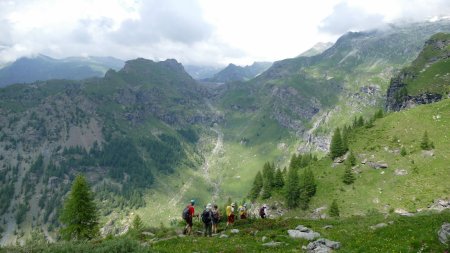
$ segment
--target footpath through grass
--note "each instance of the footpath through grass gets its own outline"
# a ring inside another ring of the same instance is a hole
[[[373,213],[367,216],[355,216],[343,219],[310,220],[295,218],[265,219],[265,220],[258,219],[242,221],[237,221],[233,227],[240,231],[236,234],[232,234],[230,230],[223,230],[225,226],[222,222],[220,232],[229,236],[221,239],[219,235],[212,237],[204,237],[198,234],[184,237],[177,236],[183,225],[167,228],[148,228],[143,230],[155,234],[149,236],[133,231],[121,236],[113,237],[87,242],[60,242],[48,245],[41,240],[34,240],[23,246],[12,246],[4,248],[0,248],[0,252],[63,252],[67,253],[76,252],[100,252],[104,253],[125,252],[306,252],[301,248],[309,243],[305,240],[293,239],[288,236],[287,229],[294,229],[299,225],[304,225],[321,234],[321,237],[340,242],[342,247],[335,252],[343,252],[347,253],[356,252],[384,253],[389,252],[431,252],[442,253],[450,250],[449,246],[444,245],[439,242],[437,233],[444,222],[450,222],[450,210],[439,213],[424,213],[411,217],[404,217],[396,215],[385,216],[378,213]],[[264,242],[282,242],[279,246],[273,247],[262,246]],[[387,226],[374,230],[369,227],[384,222]],[[197,220],[194,226],[194,231],[202,230],[201,223]],[[333,227],[327,229],[328,224]]]
[[[444,252],[450,248],[440,243],[438,239],[437,232],[444,222],[450,222],[450,211],[438,214],[422,214],[412,217],[404,217],[396,215],[385,217],[380,214],[374,214],[367,216],[355,216],[348,218],[340,219],[309,220],[290,218],[285,218],[274,220],[252,220],[236,223],[234,227],[240,230],[238,234],[232,234],[229,229],[222,232],[230,236],[226,238],[220,238],[216,236],[212,238],[207,238],[200,236],[194,236],[179,238],[152,243],[150,247],[158,252],[304,252],[301,247],[307,245],[309,241],[289,238],[287,229],[293,229],[298,225],[304,225],[321,234],[321,237],[341,242],[341,249],[337,252]],[[280,246],[274,247],[263,246],[264,243],[269,241],[283,242]],[[387,223],[386,227],[374,230],[369,227],[381,223]],[[333,225],[331,229],[323,228],[327,225]],[[263,243],[263,236],[267,238]]]

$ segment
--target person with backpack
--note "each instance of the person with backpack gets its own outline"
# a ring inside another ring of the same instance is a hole
[[[213,216],[211,208],[212,208],[211,204],[209,202],[206,207],[201,216],[202,220],[202,221],[204,224],[204,234],[205,238],[207,236],[211,237],[212,235],[212,230]]]
[[[240,219],[247,219],[247,205],[245,202],[241,207],[240,205],[238,210],[239,210]]]
[[[229,225],[233,225],[234,223],[235,213],[234,215],[235,209],[235,203],[232,203],[229,207],[228,205],[226,209],[227,219],[227,228]]]
[[[218,224],[220,220],[220,215],[219,210],[217,204],[214,204],[212,211],[212,233],[217,234],[217,230]]]
[[[185,207],[184,211],[183,209],[182,217],[186,222],[187,224],[184,230],[184,234],[186,234],[190,235],[192,231],[193,221],[192,222],[194,215],[195,217],[195,211],[194,207],[195,203],[195,200],[191,200],[189,205]]]
[[[267,206],[265,203],[260,209],[259,214],[262,219],[265,219],[267,216]]]

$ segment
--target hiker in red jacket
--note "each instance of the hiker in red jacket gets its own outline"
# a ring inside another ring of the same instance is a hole
[[[184,231],[184,234],[186,234],[190,235],[192,231],[193,222],[193,218],[195,215],[195,211],[194,207],[195,203],[195,200],[191,200],[189,205],[183,210],[183,219],[185,220],[187,224]]]

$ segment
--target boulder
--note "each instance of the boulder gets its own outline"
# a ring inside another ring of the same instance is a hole
[[[395,169],[394,174],[397,176],[403,176],[408,174],[407,170],[406,169],[402,169],[398,168],[399,169]]]
[[[434,151],[432,150],[422,150],[422,156],[425,157],[433,157],[434,155]]]
[[[380,223],[372,226],[370,226],[370,229],[375,230],[381,228],[386,227],[389,225],[385,223]]]
[[[311,230],[310,232],[302,232],[298,230],[288,230],[288,233],[291,238],[296,238],[305,239],[310,241],[315,239],[321,236],[320,235],[320,234]]]
[[[450,200],[438,199],[428,208],[430,209],[440,211],[442,211],[446,209],[450,209]]]
[[[414,214],[407,211],[403,209],[399,208],[398,208],[394,210],[394,212],[402,216],[406,216],[409,217],[414,216]]]
[[[142,235],[150,237],[154,237],[156,235],[150,232],[142,232]]]
[[[278,246],[282,244],[282,242],[278,242],[273,241],[266,243],[262,244],[263,246],[268,247],[274,247]]]
[[[322,228],[324,229],[332,229],[333,227],[333,225],[327,225]]]
[[[239,230],[237,229],[231,229],[230,232],[234,234],[240,233],[239,232]]]
[[[222,234],[218,237],[221,238],[228,238],[228,235],[224,234]]]
[[[438,237],[440,242],[444,244],[450,245],[450,223],[444,223],[441,227],[441,228],[438,232]]]
[[[384,162],[373,162],[369,161],[368,163],[367,161],[367,165],[375,169],[381,169],[379,168],[383,169],[388,168],[388,164]]]
[[[332,250],[336,250],[340,248],[340,242],[337,242],[329,240],[324,238],[321,238],[317,240],[308,244],[306,248],[307,252],[314,253],[325,253],[332,252]]]

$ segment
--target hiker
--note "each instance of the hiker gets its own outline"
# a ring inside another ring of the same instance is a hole
[[[205,238],[207,236],[211,237],[212,235],[212,225],[213,221],[212,206],[209,202],[206,207],[201,216],[202,220],[202,221],[204,224],[204,234]]]
[[[190,235],[192,231],[193,221],[192,221],[195,214],[194,204],[195,206],[195,200],[191,200],[189,205],[183,210],[182,218],[185,220],[187,224],[184,230],[184,234],[186,234]]]
[[[260,209],[259,214],[262,219],[265,219],[267,216],[267,206],[265,203]]]
[[[247,219],[247,205],[245,202],[241,207],[240,205],[238,210],[239,210],[240,219]]]
[[[227,206],[226,210],[227,218],[227,227],[234,224],[234,220],[235,216],[234,214],[235,208],[235,203],[232,203],[231,206]]]
[[[212,211],[212,233],[217,234],[217,227],[220,220],[220,215],[219,210],[217,204],[214,204]]]

